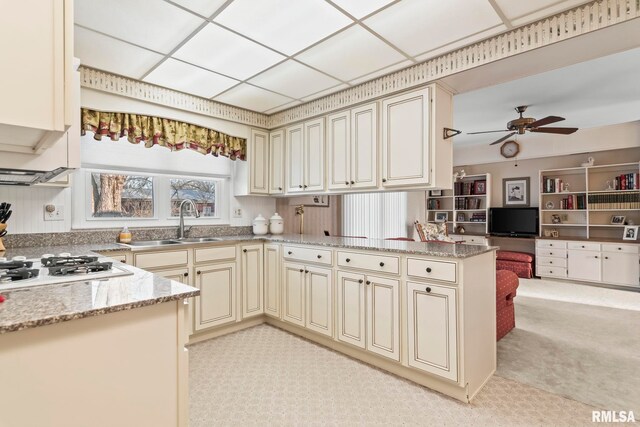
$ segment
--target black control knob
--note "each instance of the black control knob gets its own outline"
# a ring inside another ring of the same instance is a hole
[[[431,288],[430,287],[426,287],[426,292],[429,293],[431,292]]]
[[[427,273],[431,273],[432,271],[431,267],[427,267],[426,270]]]

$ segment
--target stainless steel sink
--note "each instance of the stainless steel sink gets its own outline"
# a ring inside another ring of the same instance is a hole
[[[133,246],[157,246],[172,245],[181,244],[181,242],[176,240],[151,240],[149,241],[133,241],[129,243],[128,244],[128,245]]]
[[[194,243],[213,242],[222,241],[222,239],[221,238],[209,237],[202,237],[200,238],[184,238],[179,240],[180,242],[189,243]]]

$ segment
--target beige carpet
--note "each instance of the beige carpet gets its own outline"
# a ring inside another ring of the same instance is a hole
[[[465,404],[372,367],[270,326],[262,325],[243,331],[190,346],[190,426],[311,425],[358,425],[487,426],[574,426],[591,425],[591,407],[514,381],[498,377],[493,377],[472,404]]]
[[[640,311],[620,309],[545,299],[516,296],[515,301],[516,327],[498,343],[498,364],[497,375],[507,378],[605,409],[640,412]]]

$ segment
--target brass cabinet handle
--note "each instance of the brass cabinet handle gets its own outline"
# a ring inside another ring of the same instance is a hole
[[[201,275],[201,271],[198,270],[196,273],[198,274],[196,275]]]
[[[358,282],[358,283],[362,284],[363,283],[363,279],[359,279]]]
[[[247,251],[247,249],[243,249],[243,252],[246,253]]]
[[[306,275],[308,273],[310,272],[307,270],[304,271]]]
[[[368,285],[372,284],[371,283],[371,282],[367,280],[366,283]]]
[[[356,183],[353,181],[350,182],[352,185]]]
[[[183,274],[184,277],[188,277],[188,272],[186,272],[184,273]]]
[[[300,273],[304,272],[304,269],[300,269],[299,272],[302,272]]]

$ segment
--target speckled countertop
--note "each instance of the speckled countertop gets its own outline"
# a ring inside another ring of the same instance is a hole
[[[134,274],[105,280],[97,280],[50,285],[2,291],[0,293],[6,300],[0,304],[0,334],[77,319],[147,306],[160,303],[182,299],[199,295],[199,289],[169,280],[137,268],[126,265],[122,266]],[[69,252],[75,255],[91,253],[82,246],[50,248],[20,248],[1,255],[10,257],[18,254],[31,257],[38,257],[46,252],[51,253]],[[119,245],[93,245],[92,248],[97,250],[122,249]]]

